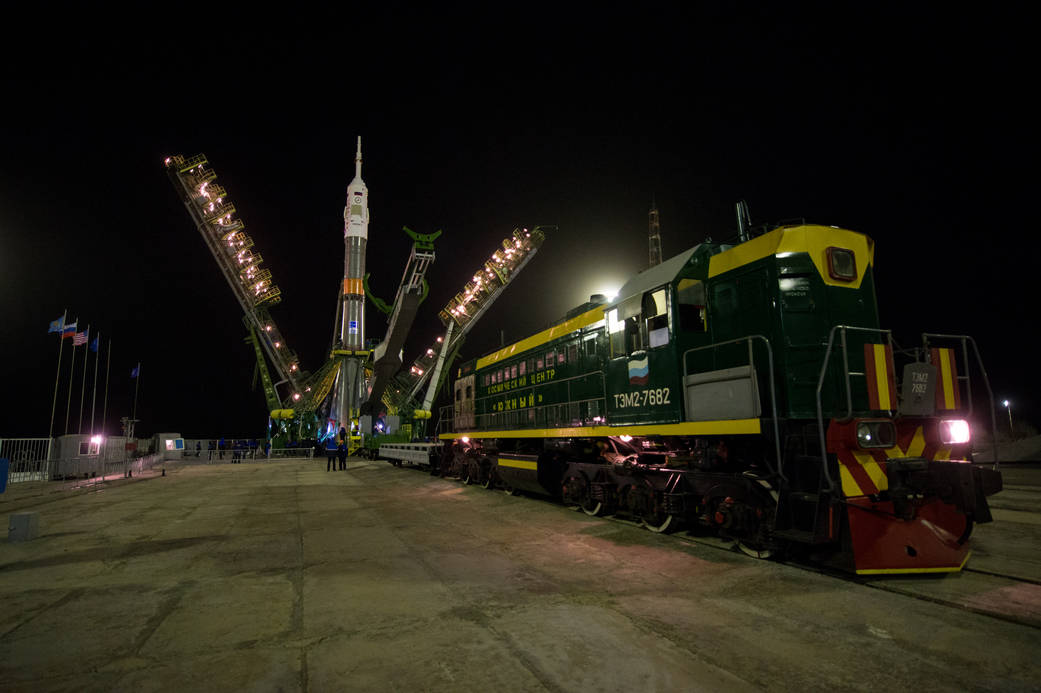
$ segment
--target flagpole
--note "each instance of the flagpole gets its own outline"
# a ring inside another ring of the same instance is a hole
[[[75,360],[75,345],[74,343],[72,350],[72,357],[70,363],[70,382],[65,421],[64,435],[68,435],[68,426],[69,414],[71,406],[71,399],[73,387],[74,364]],[[78,326],[78,317],[74,324]],[[75,333],[73,334],[73,339],[75,343]]]
[[[110,337],[109,344],[109,348],[107,356],[105,391],[103,403],[103,413],[101,422],[102,434],[106,436],[107,424],[107,401],[109,380],[111,360],[111,352],[112,346]]]
[[[96,400],[96,392],[98,369],[100,357],[100,330],[94,342],[99,346],[96,351],[94,380],[92,394],[92,402],[91,417],[90,434],[93,439],[94,435],[95,410]]]
[[[82,430],[83,407],[85,392],[85,384],[87,373],[87,368],[89,357],[90,325],[88,324],[85,333],[86,337],[85,348],[84,370],[82,380],[81,388],[80,409],[77,427],[77,435],[81,434]]]
[[[62,354],[64,339],[64,326],[67,315],[67,309],[64,310],[61,322],[61,328],[58,332],[59,340],[59,355],[58,364],[56,372],[56,379],[53,399],[52,402],[52,410],[48,438],[53,437],[53,428],[60,375],[60,369]]]
[[[136,374],[135,379],[135,394],[131,418],[130,430],[134,431],[136,427],[136,409],[138,397],[139,384],[141,378],[140,373],[141,367],[139,362],[135,370]],[[132,437],[136,437],[136,432],[130,436]]]

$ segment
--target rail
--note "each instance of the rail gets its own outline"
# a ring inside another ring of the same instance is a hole
[[[777,468],[770,471],[779,476],[782,480],[787,481],[782,468],[779,426],[777,409],[772,348],[769,339],[762,335],[749,335],[749,336],[689,349],[684,352],[681,357],[683,368],[683,381],[685,387],[687,375],[691,375],[687,370],[687,356],[693,352],[711,350],[724,346],[746,342],[748,349],[748,364],[752,370],[755,374],[755,359],[753,345],[753,340],[761,340],[766,347],[768,364],[770,396]]]

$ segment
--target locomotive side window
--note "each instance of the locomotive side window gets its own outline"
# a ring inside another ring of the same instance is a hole
[[[618,319],[619,310],[616,308],[608,312],[607,316],[610,345],[610,353],[612,357],[624,354],[624,323]]]
[[[738,311],[738,295],[737,288],[734,282],[724,282],[712,286],[712,305],[715,322],[714,330],[718,339],[726,339],[737,335],[739,318]]]
[[[521,361],[519,364],[518,370],[518,374],[521,376],[525,375],[526,371],[526,361]]]
[[[662,288],[654,291],[645,293],[643,297],[642,306],[646,329],[646,344],[651,348],[667,344],[669,340],[668,329],[668,313],[666,295],[666,290]]]
[[[677,312],[680,330],[691,332],[703,332],[707,331],[706,316],[706,301],[704,284],[697,280],[684,279],[680,281],[677,290]]]
[[[626,351],[625,353],[632,353],[642,349],[644,345],[641,332],[640,315],[635,315],[624,320],[624,332]]]

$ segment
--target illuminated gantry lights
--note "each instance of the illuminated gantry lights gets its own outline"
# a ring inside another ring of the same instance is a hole
[[[237,211],[226,190],[216,183],[216,175],[203,154],[189,159],[181,156],[168,157],[165,162],[168,168],[174,168],[184,184],[184,188],[202,223],[201,227],[215,246],[224,249],[223,255],[214,251],[222,265],[229,274],[237,277],[242,290],[241,295],[254,306],[266,303],[271,304],[280,302],[280,290],[271,280],[271,272],[260,267],[262,260],[259,254],[248,252],[254,242],[244,230],[244,224],[235,215]]]
[[[513,274],[529,255],[539,247],[544,239],[544,235],[540,230],[516,229],[512,236],[502,241],[502,249],[497,249],[464,287],[463,291],[456,295],[438,315],[446,326],[451,321],[462,327],[479,312],[482,305],[494,292],[509,282]]]
[[[283,378],[288,378],[295,388],[295,379],[300,373],[297,355],[290,350],[266,311],[266,306],[280,302],[281,292],[272,280],[271,272],[262,266],[263,257],[253,250],[253,239],[246,233],[244,224],[237,216],[235,206],[225,189],[216,182],[217,176],[204,155],[200,154],[193,157],[173,156],[166,158],[165,163],[172,177],[176,179],[184,200],[192,212],[192,217],[226,279],[261,333],[266,348]]]
[[[524,263],[541,245],[545,238],[544,231],[540,228],[515,230],[512,235],[502,241],[501,248],[497,248],[485,263],[473,273],[461,292],[450,301],[438,315],[446,328],[451,322],[463,329],[455,334],[463,334],[468,325],[514,276],[517,271]],[[410,369],[399,374],[396,381],[408,392],[423,376],[434,368],[444,338],[439,335],[434,346],[424,351],[413,363]]]

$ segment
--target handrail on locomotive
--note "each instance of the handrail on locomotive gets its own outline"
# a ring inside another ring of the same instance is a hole
[[[851,331],[876,335],[885,339],[891,349],[893,349],[892,331],[888,329],[870,328],[845,325],[834,325],[830,331],[815,393],[816,399],[817,425],[821,451],[827,450],[825,421],[823,412],[822,391],[827,375],[834,344],[836,331],[839,331],[843,365],[843,380],[846,403],[846,412],[835,420],[842,422],[853,419],[852,389],[850,385],[850,376],[867,376],[866,372],[851,371],[849,365],[847,333]],[[971,343],[982,378],[988,392],[991,414],[991,436],[994,452],[995,467],[999,465],[998,446],[996,432],[996,419],[993,397],[986,371],[974,339],[968,335],[952,335],[932,333],[922,333],[922,354],[928,353],[929,338],[960,340],[962,346],[963,358],[966,365],[970,363],[967,343]],[[968,405],[967,415],[971,416],[974,410],[971,392],[971,375],[967,372],[957,376],[957,380],[965,382]],[[822,455],[823,471],[830,492],[835,490],[835,483],[826,463],[826,457]],[[920,352],[914,351],[914,358],[917,363]],[[886,410],[891,417],[896,410]]]

